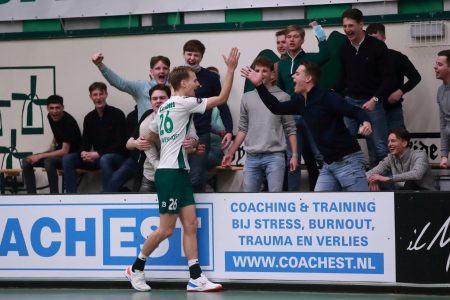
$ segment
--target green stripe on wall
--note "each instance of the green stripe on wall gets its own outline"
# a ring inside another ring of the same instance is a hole
[[[130,16],[117,16],[101,17],[100,20],[100,29],[119,28],[131,28],[138,27],[140,26],[139,17],[140,16],[134,15]]]
[[[306,9],[306,18],[309,19],[313,19],[328,18],[339,17],[340,18],[343,12],[348,9],[352,8],[352,4],[340,4],[336,5],[327,5],[307,6]]]
[[[444,0],[400,0],[398,4],[398,9],[400,14],[405,13],[405,14],[412,13],[440,12],[444,10],[443,1]]]
[[[52,19],[50,20],[24,20],[22,24],[23,32],[34,32],[53,31],[59,31],[63,30],[61,25],[60,20],[56,20]]]
[[[241,9],[237,10],[226,10],[225,13],[225,22],[247,22],[258,21],[262,21],[262,9]]]

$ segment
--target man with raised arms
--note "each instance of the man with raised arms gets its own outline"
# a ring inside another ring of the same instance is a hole
[[[195,98],[195,91],[200,85],[193,69],[186,67],[177,67],[170,74],[170,83],[174,90],[173,96],[159,108],[157,117],[150,125],[151,132],[145,138],[151,141],[159,134],[161,145],[161,153],[160,162],[155,174],[155,183],[158,196],[160,216],[160,226],[149,235],[133,265],[126,268],[125,274],[135,289],[139,291],[148,291],[152,288],[145,283],[144,268],[147,259],[163,240],[168,238],[173,232],[179,217],[183,228],[183,244],[184,252],[188,260],[190,279],[187,285],[187,291],[198,292],[214,291],[222,289],[222,285],[213,283],[203,274],[198,261],[197,229],[198,223],[194,198],[188,173],[189,167],[186,150],[182,147],[183,141],[189,128],[192,124],[192,113],[203,113],[207,110],[226,103],[229,96],[233,81],[234,72],[236,68],[240,54],[237,48],[232,48],[228,57],[223,57],[228,69],[221,92],[218,96],[207,98]]]
[[[315,142],[324,158],[324,164],[320,171],[314,191],[328,192],[335,191],[356,191],[361,192],[369,190],[367,179],[365,175],[364,156],[358,143],[356,137],[352,136],[344,123],[343,117],[350,117],[360,124],[359,133],[365,136],[370,135],[372,131],[368,114],[360,108],[347,103],[344,98],[335,93],[323,90],[317,86],[320,76],[320,67],[315,63],[307,61],[301,63],[293,75],[295,96],[288,101],[281,102],[269,92],[262,82],[262,75],[249,68],[242,69],[241,73],[254,84],[261,99],[273,114],[299,114],[303,116],[310,129]]]

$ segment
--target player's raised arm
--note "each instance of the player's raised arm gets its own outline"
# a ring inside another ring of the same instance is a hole
[[[207,107],[205,108],[209,109],[224,104],[228,100],[231,89],[233,82],[234,77],[234,73],[237,67],[240,55],[239,48],[233,47],[230,52],[228,57],[223,56],[224,61],[227,66],[227,70],[223,85],[222,86],[222,90],[218,96],[208,98]]]

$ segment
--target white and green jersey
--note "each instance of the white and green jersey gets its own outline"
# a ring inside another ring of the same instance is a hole
[[[190,126],[194,126],[191,115],[194,113],[204,113],[206,109],[207,98],[201,98],[177,96],[173,96],[162,105],[161,105],[157,113],[157,117],[150,125],[150,129],[154,132],[159,134],[161,144],[160,161],[157,169],[185,169],[189,170],[189,165],[187,159],[187,154],[185,150],[182,146],[182,143],[185,138]]]

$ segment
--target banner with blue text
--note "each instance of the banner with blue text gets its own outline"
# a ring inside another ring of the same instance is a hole
[[[395,282],[395,254],[394,193],[287,193],[237,194],[201,194],[196,196],[199,225],[198,237],[200,262],[204,271],[213,279],[264,279],[293,281],[386,282]],[[0,205],[0,279],[43,278],[102,278],[107,279],[122,278],[124,268],[133,262],[147,236],[159,226],[159,215],[156,195],[139,194],[129,195],[59,195],[3,196]],[[149,278],[186,278],[188,274],[187,261],[182,247],[183,229],[179,221],[172,236],[161,244],[147,261],[146,271]]]

